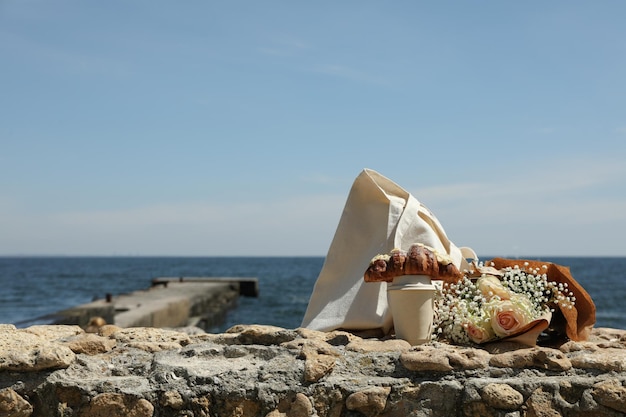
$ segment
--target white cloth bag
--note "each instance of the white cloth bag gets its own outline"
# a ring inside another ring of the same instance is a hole
[[[395,248],[406,250],[413,244],[420,243],[450,255],[455,265],[461,270],[469,268],[466,258],[477,258],[470,248],[458,248],[447,237],[443,228],[433,214],[413,196],[392,181],[373,170],[365,169],[355,179],[324,263],[316,282],[301,327],[324,331],[339,329],[353,330],[381,329],[386,335],[393,326],[391,314],[388,308],[386,283],[364,282],[363,277],[371,259],[378,254],[388,253]]]

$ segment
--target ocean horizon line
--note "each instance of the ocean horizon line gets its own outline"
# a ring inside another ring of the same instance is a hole
[[[328,255],[222,255],[218,254],[214,255],[197,255],[151,254],[0,254],[0,259],[3,258],[205,258],[209,259],[214,258],[246,259],[255,258],[324,258]],[[547,255],[497,255],[479,256],[478,260],[487,260],[495,258],[501,258],[527,260],[540,260],[543,258],[585,258],[595,259],[604,258],[610,259],[621,258],[626,258],[626,255],[578,255],[551,254]]]

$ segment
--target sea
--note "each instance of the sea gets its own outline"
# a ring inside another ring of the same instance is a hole
[[[324,263],[325,257],[71,257],[67,256],[49,257],[18,256],[14,257],[0,257],[0,323],[23,328],[32,325],[53,323],[55,312],[103,298],[109,293],[113,296],[149,288],[153,278],[170,277],[215,277],[258,278],[259,297],[239,297],[237,305],[229,311],[221,324],[206,331],[222,332],[237,324],[256,324],[271,325],[292,329],[300,326],[317,278]],[[555,257],[551,258],[529,258],[568,266],[573,276],[591,296],[597,308],[596,327],[608,327],[626,329],[626,257]]]

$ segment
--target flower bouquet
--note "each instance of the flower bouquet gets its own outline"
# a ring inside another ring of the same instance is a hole
[[[444,284],[436,302],[433,338],[459,344],[480,344],[500,340],[512,340],[528,345],[535,345],[541,334],[549,334],[554,338],[566,337],[575,340],[586,340],[595,321],[595,307],[587,292],[570,276],[569,269],[555,264],[497,258],[484,265],[475,263],[473,271],[469,271],[457,282]]]

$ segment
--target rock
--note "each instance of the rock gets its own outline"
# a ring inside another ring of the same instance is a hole
[[[555,410],[553,403],[553,395],[541,388],[535,390],[525,403],[527,411],[525,417],[561,417],[562,415],[559,411]],[[601,417],[601,415],[599,414],[594,417]]]
[[[302,357],[303,353],[311,352],[315,352],[321,354],[336,356],[340,356],[340,352],[338,349],[324,341],[317,339],[299,339],[301,338],[282,343],[280,345],[289,349],[296,349],[300,351]]]
[[[584,342],[567,342],[558,349],[542,347],[530,348],[511,343],[498,343],[477,347],[465,347],[433,342],[408,348],[406,342],[388,338],[368,339],[343,331],[321,332],[304,329],[289,330],[271,326],[245,325],[233,327],[230,333],[189,335],[177,330],[149,328],[126,328],[102,326],[97,333],[84,333],[73,327],[38,327],[20,330],[11,325],[0,325],[0,411],[0,415],[16,415],[84,417],[110,415],[181,417],[215,416],[334,417],[348,416],[477,417],[615,417],[626,414],[624,356],[626,349],[622,332],[605,329]],[[53,348],[62,350],[69,359],[52,363],[50,352]],[[103,336],[107,327],[111,332]]]
[[[369,339],[362,339],[358,338],[350,342],[346,347],[347,350],[363,353],[370,352],[404,352],[411,349],[410,343],[404,340],[398,339],[379,340]]]
[[[340,417],[345,407],[345,403],[342,391],[337,388],[331,388],[327,386],[316,386],[313,391],[312,396],[312,402],[313,410],[317,412],[319,416],[332,417]]]
[[[349,395],[346,401],[346,408],[349,410],[356,410],[367,416],[375,416],[381,413],[385,408],[391,389],[390,387],[372,387]]]
[[[171,408],[175,410],[179,410],[183,408],[184,403],[183,399],[181,395],[178,391],[174,391],[170,390],[163,393],[161,397],[160,403],[162,406]]]
[[[18,371],[34,372],[49,369],[56,369],[68,367],[75,360],[75,355],[68,347],[54,341],[49,341],[56,339],[59,334],[65,334],[62,329],[58,332],[51,328],[48,332],[40,331],[33,332],[28,330],[19,330],[9,327],[4,327],[0,329],[0,371]],[[38,335],[43,333],[43,337]]]
[[[427,346],[418,346],[415,350],[411,350],[400,355],[400,361],[406,369],[413,371],[449,372],[453,370],[447,352],[437,349],[432,346],[425,345]]]
[[[463,416],[472,417],[498,417],[501,415],[494,409],[490,407],[485,403],[481,401],[473,401],[471,402],[465,402],[463,405]]]
[[[302,345],[300,356],[305,359],[304,374],[304,380],[308,382],[315,382],[321,379],[322,377],[331,372],[335,365],[336,357],[339,356],[339,352],[325,342],[314,340],[307,341]]]
[[[308,357],[305,362],[304,375],[304,380],[308,382],[316,382],[326,375],[331,372],[335,365],[335,358],[331,356],[327,355],[322,355],[318,354],[312,357]]]
[[[122,328],[118,326],[111,324],[107,324],[98,328],[97,334],[104,337],[108,337],[112,335],[116,332],[122,330]]]
[[[442,344],[424,345],[413,347],[411,351],[402,354],[400,358],[403,365],[408,369],[414,371],[426,371],[449,372],[455,369],[464,369],[468,370],[472,369],[487,368],[490,356],[485,350],[466,347],[454,347]]]
[[[237,333],[236,342],[245,345],[249,344],[270,345],[281,344],[293,340],[298,336],[297,332],[293,330],[289,330],[274,326],[262,325],[236,325],[227,330],[226,333]]]
[[[201,395],[196,398],[191,399],[190,411],[191,411],[190,415],[197,417],[209,417],[213,415],[211,412],[212,405],[210,397],[205,395]],[[181,416],[185,414],[181,414]]]
[[[452,349],[446,348],[448,360],[451,366],[456,369],[461,369],[468,370],[484,368],[488,367],[490,356],[488,352],[482,349],[468,348],[458,348]]]
[[[399,415],[411,415],[416,411],[421,410],[425,413],[417,415],[430,416],[457,416],[462,403],[465,403],[463,396],[464,387],[460,382],[453,379],[449,380],[446,378],[438,378],[429,381],[427,380],[415,386],[398,388],[394,386],[393,392],[388,400],[388,408],[390,412],[399,412]],[[394,399],[396,391],[402,400],[394,404],[391,400]],[[428,378],[432,377],[431,373]]]
[[[53,326],[47,325],[34,325],[20,331],[36,335],[48,341],[54,341],[84,333],[84,331],[81,327],[73,325],[57,325]]]
[[[213,334],[209,333],[190,335],[191,343],[203,343],[208,342],[220,344],[225,345],[234,344],[238,344],[238,334],[234,333]]]
[[[86,409],[81,411],[80,417],[152,417],[154,412],[154,407],[149,401],[129,395],[120,393],[103,393],[94,397],[89,404]]]
[[[80,353],[90,355],[94,355],[111,351],[116,346],[116,341],[111,339],[102,337],[92,333],[85,333],[74,337],[65,342],[65,343],[73,352],[78,354]]]
[[[11,388],[7,388],[0,390],[0,416],[15,417],[30,417],[34,411],[32,405]]]
[[[224,404],[224,415],[228,416],[253,417],[257,416],[259,413],[259,409],[260,407],[258,402],[251,399],[232,398],[228,397]]]
[[[626,388],[616,379],[609,379],[611,380],[604,381],[594,385],[592,392],[592,395],[598,403],[604,406],[618,411],[626,415]]]
[[[596,341],[600,340],[617,341],[626,341],[626,329],[604,328],[595,328],[592,335],[591,339]]]
[[[572,364],[568,357],[565,356],[563,352],[555,349],[543,347],[532,347],[534,348],[520,349],[498,354],[492,356],[489,363],[492,366],[504,368],[537,368],[555,371],[565,371],[572,368]]]
[[[626,372],[626,349],[620,349],[610,348],[608,349],[598,349],[594,351],[583,351],[571,356],[571,363],[575,368],[584,369],[593,369],[605,372]]]
[[[596,343],[588,342],[584,342],[568,341],[559,347],[559,351],[560,350],[565,353],[580,352],[580,351],[593,352],[598,350],[599,348]]]
[[[331,345],[336,346],[344,346],[357,339],[361,339],[361,338],[351,333],[345,331],[341,331],[337,330],[329,332],[325,332],[303,328],[296,329],[298,334],[301,338],[308,339],[312,339],[321,340],[326,342]]]
[[[288,412],[287,413],[287,417],[307,417],[312,414],[313,408],[311,402],[306,395],[301,393],[297,393],[294,399]]]
[[[117,342],[123,343],[136,348],[150,352],[156,352],[164,350],[178,349],[189,344],[191,340],[187,334],[171,330],[152,328],[136,327],[122,329],[117,331],[111,335]]]
[[[484,387],[481,393],[481,397],[486,403],[492,407],[499,409],[512,411],[513,410],[517,410],[523,404],[524,400],[523,395],[507,384],[495,383],[490,383]]]
[[[186,334],[190,336],[195,336],[207,334],[205,330],[199,327],[195,326],[184,326],[182,327],[170,328],[167,330],[171,330],[179,332]]]
[[[292,400],[286,399],[280,402],[279,406],[264,417],[308,417],[313,411],[313,406],[307,396],[298,392]]]

